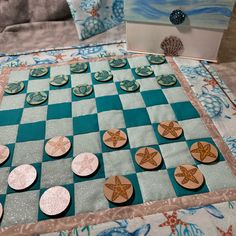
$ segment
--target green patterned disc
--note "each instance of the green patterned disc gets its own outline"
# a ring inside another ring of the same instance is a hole
[[[75,96],[82,97],[90,95],[93,91],[93,87],[90,85],[86,84],[82,84],[80,85],[79,85],[73,88],[73,92]]]
[[[134,80],[125,80],[121,82],[120,85],[121,89],[126,91],[129,92],[133,92],[139,89],[140,86],[138,82]]]
[[[94,75],[94,77],[97,81],[104,82],[111,80],[113,77],[112,73],[110,71],[102,70],[104,71],[96,72]]]
[[[50,79],[50,84],[54,86],[62,86],[68,83],[69,79],[69,76],[67,75],[58,75]]]
[[[143,67],[138,67],[135,69],[135,73],[140,76],[142,77],[146,77],[151,76],[154,72],[150,66],[141,66]]]
[[[157,81],[160,85],[165,86],[172,86],[176,84],[177,80],[178,79],[174,76],[176,75],[171,74],[169,75],[163,75],[157,76]]]
[[[156,65],[163,64],[166,60],[164,56],[156,55],[148,55],[147,57],[148,61],[152,64],[158,64]]]
[[[124,67],[127,63],[127,60],[125,59],[113,59],[109,61],[109,65],[114,68],[120,68]]]
[[[6,93],[11,94],[16,94],[22,91],[24,88],[25,87],[23,82],[22,81],[20,82],[10,83],[6,85],[5,90]]]
[[[38,105],[43,103],[47,100],[48,96],[46,92],[31,92],[33,93],[29,93],[26,99],[27,102],[31,105]]]
[[[47,74],[49,70],[47,69],[49,68],[44,68],[46,67],[42,68],[38,68],[30,70],[30,75],[33,77],[41,77]]]
[[[72,64],[70,67],[71,72],[76,73],[81,73],[85,72],[88,68],[88,67],[87,63],[74,63],[76,64]]]

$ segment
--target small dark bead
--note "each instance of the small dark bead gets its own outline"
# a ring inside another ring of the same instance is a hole
[[[178,25],[183,23],[186,17],[185,13],[181,10],[174,10],[170,15],[169,20],[170,18],[171,23],[175,25]]]

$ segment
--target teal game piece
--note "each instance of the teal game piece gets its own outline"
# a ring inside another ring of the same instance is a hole
[[[139,89],[140,86],[138,82],[134,80],[125,80],[121,82],[120,85],[121,89],[128,92],[133,92]]]
[[[37,68],[30,70],[30,75],[33,77],[41,77],[47,74],[49,70],[47,70],[49,69],[44,67],[42,68]]]
[[[76,64],[72,64],[70,67],[71,72],[76,73],[81,73],[85,72],[88,68],[88,67],[87,63],[74,63]]]
[[[142,67],[138,67],[135,69],[135,73],[140,76],[142,77],[146,77],[151,76],[154,72],[150,66],[140,66]]]
[[[120,59],[113,59],[109,61],[109,65],[114,68],[120,68],[124,67],[127,63],[127,60],[125,59],[118,58]]]
[[[31,92],[33,93],[29,93],[26,99],[27,102],[31,105],[38,105],[43,103],[47,100],[48,96],[46,92]]]
[[[149,62],[149,63],[158,65],[161,64],[165,63],[166,60],[164,56],[159,55],[155,55],[151,54],[153,55],[148,55],[147,58]]]
[[[24,88],[25,87],[23,82],[22,81],[20,82],[10,83],[6,85],[5,90],[6,93],[11,94],[16,94],[22,91]]]
[[[73,92],[75,96],[82,97],[87,96],[91,94],[93,90],[93,87],[90,85],[86,84],[83,84],[79,85],[73,88]]]
[[[94,75],[94,78],[98,81],[102,82],[106,82],[112,79],[113,77],[112,73],[109,71],[103,70],[98,72],[97,71]]]
[[[51,77],[50,83],[51,85],[56,86],[62,86],[68,83],[69,80],[69,76],[67,75],[58,75],[56,76],[52,78]]]
[[[172,86],[176,84],[177,80],[175,76],[176,75],[171,74],[169,75],[163,75],[157,76],[157,81],[160,85],[165,86]]]

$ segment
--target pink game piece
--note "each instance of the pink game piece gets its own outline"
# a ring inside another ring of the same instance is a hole
[[[3,215],[3,207],[1,203],[0,204],[0,221]]]
[[[0,145],[0,166],[2,164],[9,158],[10,152],[9,148],[6,146]]]

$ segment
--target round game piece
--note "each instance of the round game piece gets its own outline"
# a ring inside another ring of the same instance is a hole
[[[24,190],[31,186],[35,181],[37,177],[37,172],[34,166],[27,164],[23,164],[13,169],[10,173],[8,177],[8,184],[12,189],[17,190]]]
[[[74,63],[76,64],[72,64],[70,67],[71,72],[76,73],[81,73],[85,72],[88,68],[88,67],[87,63]]]
[[[176,182],[184,188],[193,190],[198,188],[202,185],[204,181],[204,177],[200,170],[196,167],[191,165],[179,165],[175,170],[174,175]]]
[[[30,70],[30,75],[33,77],[41,77],[47,74],[49,70],[47,69],[49,68],[44,68],[46,67],[42,68],[38,68]]]
[[[54,86],[62,86],[68,83],[69,79],[69,76],[67,75],[58,75],[50,79],[50,84]]]
[[[116,129],[111,129],[107,131],[106,131],[103,136],[103,140],[104,144],[111,148],[119,148],[125,145],[127,141],[127,135],[122,130]]]
[[[31,105],[38,105],[44,103],[46,100],[47,102],[48,96],[46,92],[31,92],[33,93],[29,93],[26,99],[27,102]]]
[[[139,89],[140,86],[138,82],[134,80],[125,80],[121,82],[120,81],[120,86],[122,90],[129,92],[133,92]]]
[[[57,136],[50,139],[45,146],[45,150],[48,155],[52,157],[60,157],[64,155],[69,151],[71,147],[71,144],[70,140],[66,137],[62,136]]]
[[[164,121],[166,122],[161,122],[158,126],[158,130],[159,134],[165,138],[170,139],[175,139],[181,136],[183,132],[183,130],[182,128],[177,122],[173,121]]]
[[[142,148],[141,148],[136,152],[135,157],[136,163],[143,168],[148,170],[152,170],[158,168],[160,165],[162,161],[162,158],[160,152],[153,148],[148,147],[144,147]]]
[[[73,88],[73,92],[75,96],[82,97],[90,95],[93,91],[93,87],[90,85],[86,84],[82,84],[80,85],[79,85]]]
[[[84,177],[85,176],[89,176],[94,173],[97,169],[99,165],[99,162],[97,156],[91,153],[82,153],[78,155],[73,159],[71,167],[72,167],[72,170],[76,175]]]
[[[191,146],[190,151],[193,158],[200,162],[205,163],[212,163],[216,161],[218,157],[218,151],[215,146],[211,144],[206,142],[196,142]]]
[[[1,203],[0,204],[0,221],[3,215],[3,207]]]
[[[9,157],[10,153],[10,151],[8,147],[3,145],[0,145],[0,165],[4,163]]]
[[[158,64],[156,65],[162,64],[166,61],[165,57],[160,55],[155,55],[151,54],[153,55],[148,55],[147,58],[149,62],[149,63],[154,64]]]
[[[56,216],[64,212],[68,207],[71,199],[69,191],[64,187],[59,186],[55,186],[48,189],[43,193],[40,199],[39,204],[40,208],[42,212],[49,216]]]
[[[19,93],[23,90],[25,86],[23,82],[22,81],[20,82],[16,82],[7,84],[5,88],[5,92],[8,94],[15,94]]]
[[[110,201],[114,203],[118,203],[119,204],[127,202],[132,196],[133,194],[133,187],[131,182],[126,178],[122,176],[113,176],[109,178],[108,178],[105,183],[104,186],[104,194],[106,198]]]
[[[109,65],[114,68],[120,68],[124,67],[127,63],[127,60],[125,59],[120,59],[122,58],[118,59],[113,59],[109,61]]]
[[[151,76],[154,72],[150,66],[141,66],[143,67],[138,67],[135,69],[135,73],[140,76],[142,77],[146,77]]]
[[[157,80],[158,84],[160,84],[162,86],[172,86],[176,84],[177,83],[177,79],[176,79],[175,75],[173,75],[169,74],[171,75],[163,75],[157,76]]]
[[[94,78],[98,81],[102,82],[106,82],[112,79],[113,77],[112,73],[109,71],[103,70],[98,72],[97,71],[94,75]]]

